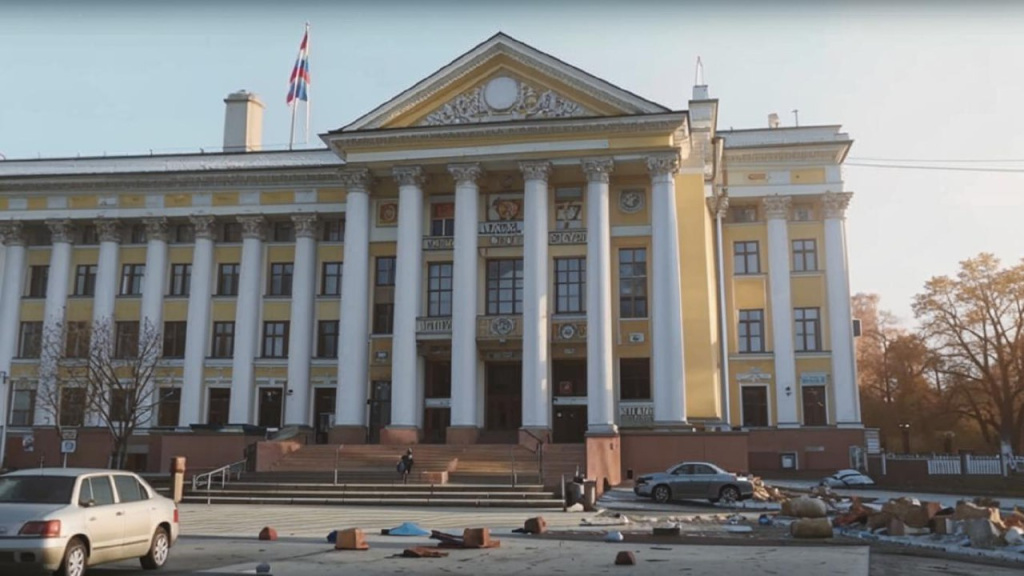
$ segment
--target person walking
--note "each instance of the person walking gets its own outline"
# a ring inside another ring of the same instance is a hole
[[[398,470],[402,476],[403,483],[407,483],[414,465],[414,461],[412,449],[410,447],[401,458],[398,464]]]

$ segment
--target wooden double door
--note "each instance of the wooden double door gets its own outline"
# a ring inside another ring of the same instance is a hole
[[[518,431],[522,425],[522,362],[507,363],[503,362],[491,362],[486,365],[484,431],[482,441],[497,443],[516,443],[518,439]]]

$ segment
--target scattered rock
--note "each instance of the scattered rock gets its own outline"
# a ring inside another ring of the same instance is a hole
[[[368,550],[369,546],[365,538],[363,531],[357,528],[350,528],[338,532],[336,539],[335,550]]]
[[[463,540],[463,548],[492,548],[500,546],[500,541],[491,539],[489,528],[468,528],[464,530],[462,541]]]
[[[265,562],[263,562],[256,567],[256,574],[270,574],[271,568],[269,564]]]
[[[276,541],[278,537],[276,530],[270,527],[265,527],[259,532],[258,539],[262,541]]]
[[[524,531],[529,534],[544,534],[547,530],[547,525],[546,520],[542,517],[538,516],[527,520],[524,524]]]
[[[889,522],[893,517],[891,513],[887,512],[878,512],[868,516],[866,523],[867,528],[872,531],[888,526]]]
[[[995,523],[988,519],[984,518],[969,519],[964,521],[964,527],[972,548],[985,549],[995,548],[1000,542],[1000,532]]]
[[[972,503],[960,501],[956,507],[953,516],[953,520],[959,521],[981,519],[988,520],[1001,525],[1001,516],[998,508],[990,508],[980,507]]]
[[[790,527],[790,533],[795,538],[829,538],[833,536],[833,528],[831,522],[826,518],[803,518],[794,522]]]
[[[781,512],[782,515],[800,518],[824,518],[827,514],[827,507],[824,501],[817,499],[803,497],[787,500],[782,503]]]
[[[619,551],[616,557],[614,564],[617,565],[636,565],[636,559],[634,553],[630,551]]]
[[[440,558],[447,557],[450,553],[441,551],[435,548],[423,547],[416,547],[403,550],[402,557],[421,558]]]
[[[622,533],[618,531],[612,531],[605,535],[604,542],[621,542],[625,539]]]

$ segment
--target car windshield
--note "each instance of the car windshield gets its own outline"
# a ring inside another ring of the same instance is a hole
[[[0,481],[0,503],[62,504],[70,504],[76,477],[64,476],[1,476]]]

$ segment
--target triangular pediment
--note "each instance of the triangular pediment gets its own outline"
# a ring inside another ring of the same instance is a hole
[[[665,113],[669,109],[638,96],[503,34],[499,33],[397,96],[340,130],[346,132],[387,128],[467,124],[551,118],[598,117]]]

